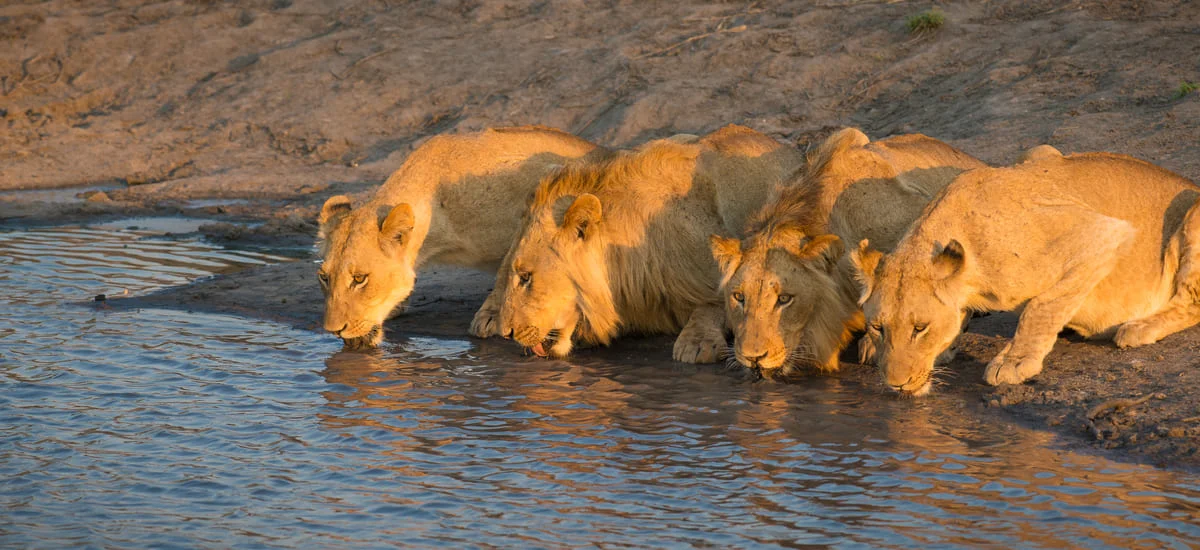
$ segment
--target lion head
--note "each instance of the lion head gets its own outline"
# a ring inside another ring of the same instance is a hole
[[[326,200],[319,217],[321,248],[324,259],[318,271],[318,278],[325,297],[324,328],[344,340],[347,348],[353,349],[377,346],[383,339],[383,321],[411,294],[415,280],[416,247],[410,246],[414,220],[413,209],[407,204],[388,206],[371,203],[352,210],[349,197],[339,195]]]
[[[607,281],[604,249],[600,227],[602,212],[601,201],[593,194],[560,197],[552,207],[537,209],[530,215],[524,232],[511,253],[511,272],[500,315],[501,334],[511,338],[540,356],[566,357],[571,349],[573,336],[594,343],[607,343],[616,332],[617,316]]]
[[[919,241],[901,244],[903,249],[887,256],[868,248],[868,242],[864,239],[850,257],[864,288],[861,300],[865,317],[867,336],[874,343],[875,357],[885,384],[890,388],[904,395],[921,396],[931,391],[938,364],[945,362],[968,314],[966,305],[963,272],[969,259],[962,245],[953,239],[943,244],[936,241],[922,246]]]
[[[728,324],[734,332],[733,356],[744,367],[757,370],[765,377],[788,376],[798,365],[811,365],[823,370],[834,370],[838,367],[837,354],[850,334],[845,327],[846,318],[855,314],[854,292],[846,288],[845,277],[838,273],[843,246],[839,238],[829,234],[810,237],[797,228],[783,227],[753,235],[743,242],[731,238],[711,237],[712,252],[722,271],[722,287]]]

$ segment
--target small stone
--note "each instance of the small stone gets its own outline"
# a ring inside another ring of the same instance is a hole
[[[96,191],[98,192],[88,194],[86,198],[86,202],[96,203],[111,202],[112,200],[105,192],[101,191]]]
[[[107,301],[105,300],[107,299],[105,294],[99,294],[94,297],[94,301],[99,302]]]
[[[1165,360],[1165,356],[1161,354],[1158,354],[1154,356],[1154,360],[1157,361],[1163,361]]]
[[[992,408],[996,408],[1000,406],[1000,402],[997,399],[993,399],[989,401],[988,406]]]
[[[1181,427],[1172,427],[1167,431],[1167,436],[1173,438],[1181,438],[1186,436],[1186,430]]]

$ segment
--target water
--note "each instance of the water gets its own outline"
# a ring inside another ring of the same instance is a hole
[[[373,354],[342,353],[335,338],[256,319],[161,310],[117,310],[82,302],[97,294],[138,294],[280,257],[217,249],[198,242],[160,240],[143,231],[49,229],[0,233],[0,521],[0,547],[352,548],[393,547],[795,547],[820,544],[854,547],[969,546],[1121,548],[1188,547],[1200,540],[1200,476],[1124,464],[1060,450],[1049,434],[973,419],[953,398],[899,402],[833,377],[792,385],[744,382],[714,370],[587,359],[570,364],[517,357],[503,344],[412,337]]]

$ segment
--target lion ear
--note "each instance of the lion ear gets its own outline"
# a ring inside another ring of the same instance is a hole
[[[718,264],[719,268],[723,275],[723,278],[728,279],[730,275],[734,272],[742,257],[741,243],[738,239],[722,237],[714,234],[709,236],[711,251],[714,258]]]
[[[318,238],[325,239],[341,221],[343,217],[351,211],[351,200],[348,196],[342,195],[338,195],[329,198],[324,204],[318,218],[319,231]]]
[[[583,194],[576,198],[564,215],[561,230],[573,233],[580,239],[586,239],[595,233],[596,225],[601,219],[602,209],[600,200],[592,194]]]
[[[965,262],[965,252],[963,246],[957,240],[951,239],[947,244],[943,245],[938,242],[934,242],[933,255],[932,259],[935,272],[940,279],[944,279],[955,275],[961,271]]]
[[[1062,158],[1063,154],[1057,149],[1047,144],[1043,144],[1032,148],[1024,152],[1017,160],[1017,164],[1032,162],[1055,158]]]
[[[402,203],[390,209],[380,228],[380,245],[385,246],[389,244],[397,245],[406,243],[414,226],[414,215],[411,206],[406,203]]]
[[[840,238],[831,234],[826,234],[812,237],[795,255],[802,259],[818,259],[825,271],[832,272],[836,267],[837,263],[844,251],[844,247]]]
[[[876,281],[876,276],[878,265],[884,255],[880,251],[869,249],[869,243],[868,239],[863,239],[857,248],[850,253],[850,259],[855,271],[855,277],[863,288],[859,302],[860,306],[865,303],[871,294]]]

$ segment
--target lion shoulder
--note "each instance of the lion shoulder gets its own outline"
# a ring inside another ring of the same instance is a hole
[[[545,165],[556,167],[594,152],[598,149],[597,145],[560,130],[543,126],[495,127],[472,133],[436,135],[428,139],[411,152],[398,169],[392,173],[377,194],[377,198],[390,202],[391,196],[410,195],[416,193],[432,194],[437,188],[458,183],[468,176],[483,176],[510,171],[523,165]],[[530,188],[538,181],[529,182],[524,177],[504,179],[504,185],[519,185]]]

